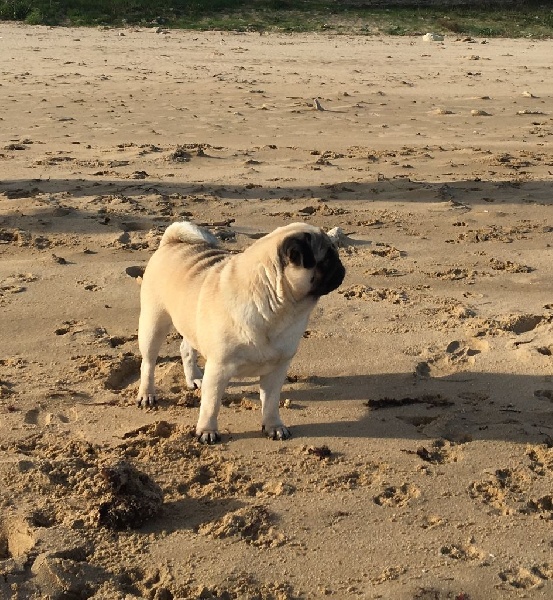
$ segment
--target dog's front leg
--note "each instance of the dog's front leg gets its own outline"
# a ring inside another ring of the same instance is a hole
[[[200,442],[206,444],[213,444],[221,440],[218,428],[217,419],[223,394],[232,376],[232,371],[221,364],[207,360],[205,367],[202,385],[201,401],[199,417],[196,429],[196,434]]]
[[[279,409],[281,389],[287,373],[290,361],[288,360],[279,364],[274,370],[260,378],[260,395],[262,407],[262,429],[268,437],[274,440],[283,440],[291,437],[291,433],[287,427],[281,421]]]

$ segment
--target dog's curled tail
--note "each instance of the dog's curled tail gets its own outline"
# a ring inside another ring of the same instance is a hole
[[[180,222],[176,222],[168,226],[163,235],[160,242],[160,247],[166,244],[173,243],[187,243],[191,244],[202,243],[206,243],[212,246],[218,246],[218,239],[207,230],[192,223],[187,221]]]

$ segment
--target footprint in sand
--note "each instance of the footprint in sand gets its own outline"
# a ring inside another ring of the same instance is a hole
[[[109,390],[116,391],[121,391],[138,380],[140,372],[140,367],[141,361],[140,357],[132,353],[128,352],[120,354],[116,357],[105,355],[99,355],[77,356],[73,359],[77,362],[76,367],[81,376],[76,378],[77,381],[84,379],[89,380],[92,378],[103,382],[104,387]]]
[[[404,483],[399,486],[390,486],[385,488],[381,493],[374,497],[374,501],[377,505],[387,507],[401,507],[407,504],[412,500],[418,498],[420,495],[420,490],[414,485],[408,483]]]
[[[427,515],[422,518],[421,527],[424,529],[433,529],[444,525],[446,521],[442,517],[435,515]]]
[[[444,464],[456,462],[460,459],[459,445],[446,440],[436,440],[430,447],[420,446],[415,452],[416,455],[423,460],[432,464]]]
[[[541,389],[539,390],[534,391],[534,396],[539,399],[544,400],[548,400],[553,403],[553,390],[549,389]]]
[[[344,289],[338,290],[338,293],[343,295],[346,300],[359,299],[377,302],[385,301],[394,304],[409,304],[411,301],[407,291],[388,288],[382,288],[376,289],[360,284],[355,284]]]
[[[63,336],[71,333],[75,333],[81,332],[85,324],[82,322],[80,322],[73,320],[69,321],[64,321],[61,326],[54,330],[55,335],[59,336]]]
[[[114,390],[119,390],[125,388],[139,377],[141,359],[133,354],[125,354],[112,363],[109,368],[109,373],[105,383],[106,388]]]
[[[0,244],[13,244],[21,247],[25,246],[29,246],[31,242],[31,236],[28,232],[18,229],[12,229],[0,228]]]
[[[483,551],[478,548],[471,542],[456,544],[449,544],[442,547],[440,551],[441,554],[450,558],[457,560],[474,561],[483,559],[485,555]]]
[[[126,353],[114,359],[110,358],[108,364],[103,366],[103,370],[108,370],[104,384],[107,389],[115,390],[119,390],[123,389],[138,379],[140,371],[140,365],[141,361],[139,357],[131,353]]]
[[[509,315],[499,319],[497,322],[498,328],[507,332],[512,332],[518,335],[532,331],[538,327],[545,319],[543,315],[525,314],[520,314],[518,315]]]
[[[474,364],[477,356],[489,350],[489,344],[486,340],[479,338],[472,338],[467,340],[455,340],[450,342],[445,349],[444,354],[438,354],[426,361],[419,363],[416,368],[416,374],[421,377],[438,376],[449,374],[465,370],[469,366]]]
[[[94,283],[83,280],[79,280],[78,279],[77,284],[81,286],[87,291],[98,291],[102,288],[101,287]]]
[[[553,448],[545,445],[534,446],[529,448],[527,454],[530,460],[530,464],[529,468],[535,473],[540,476],[546,476],[549,472],[553,472]]]
[[[70,422],[70,419],[65,415],[61,413],[54,413],[43,411],[38,408],[27,410],[24,416],[24,422],[29,425],[39,425],[44,426],[66,424]]]
[[[553,520],[553,494],[547,494],[536,499],[530,499],[527,504],[527,512],[535,515],[542,519],[549,521]]]
[[[23,292],[27,290],[26,284],[34,282],[38,280],[37,276],[31,273],[25,274],[18,274],[10,276],[0,281],[0,304],[8,301],[9,296]]]
[[[274,518],[264,506],[253,506],[241,508],[226,515],[217,521],[203,524],[199,528],[199,533],[216,539],[234,537],[244,541],[249,545],[261,547],[275,547],[283,545],[286,541],[285,536],[275,530],[273,523]]]
[[[469,493],[472,498],[478,500],[492,507],[501,515],[519,514],[532,516],[547,520],[553,519],[553,498],[551,494],[535,495],[539,497],[529,497],[536,482],[531,474],[524,469],[514,468],[505,468],[497,469],[493,475],[486,479],[473,482],[469,487]],[[540,459],[536,457],[537,462],[529,468],[539,475],[545,475],[545,470],[542,469],[544,463],[539,463]],[[532,451],[528,453],[532,461]],[[539,450],[538,446],[534,450]]]
[[[502,271],[512,273],[529,273],[535,269],[532,267],[508,260],[503,260],[492,257],[489,262],[492,270],[498,271]]]
[[[502,581],[519,590],[527,590],[536,588],[542,585],[547,580],[551,579],[553,572],[551,565],[547,564],[532,567],[530,570],[522,567],[514,567],[500,572],[499,576]]]

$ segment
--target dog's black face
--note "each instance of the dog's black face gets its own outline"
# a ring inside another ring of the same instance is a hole
[[[340,286],[345,276],[345,268],[341,262],[337,251],[330,239],[323,231],[319,233],[308,232],[291,235],[282,242],[279,251],[279,256],[283,267],[289,264],[302,268],[310,272],[306,274],[309,278],[309,296],[318,297],[328,294]]]
[[[319,297],[327,294],[338,288],[341,284],[345,276],[345,269],[334,246],[330,245],[322,259],[315,264],[315,275],[311,295]]]

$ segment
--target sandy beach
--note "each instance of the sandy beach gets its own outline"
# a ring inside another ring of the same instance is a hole
[[[26,600],[318,599],[475,600],[553,597],[553,72],[553,41],[455,38],[430,43],[420,38],[169,31],[161,28],[83,29],[0,25],[0,599]],[[232,381],[220,414],[222,444],[202,447],[194,437],[200,393],[186,390],[175,332],[163,347],[156,372],[161,401],[156,411],[137,409],[139,286],[136,279],[170,223],[185,219],[206,225],[231,251],[240,251],[273,228],[299,220],[345,232],[340,254],[348,273],[340,289],[320,301],[293,361],[282,395],[282,414],[294,437],[281,443],[262,437],[256,380]]]

